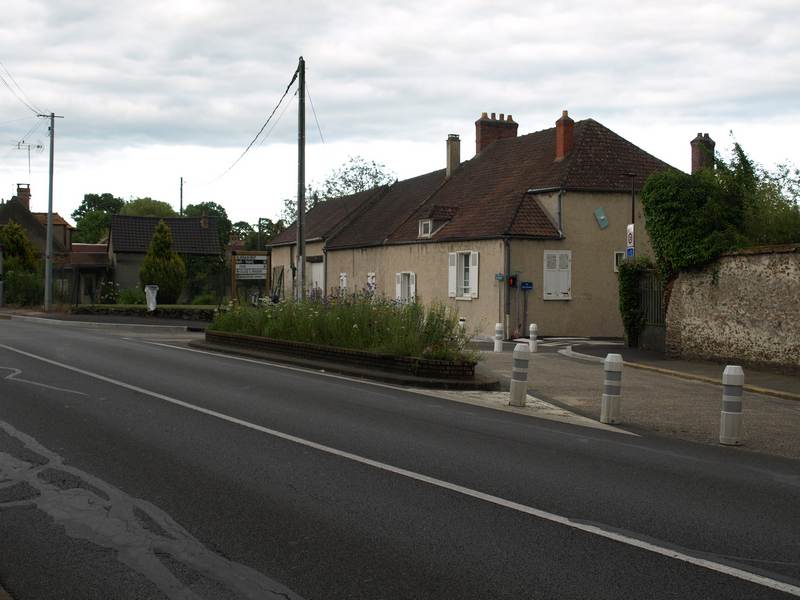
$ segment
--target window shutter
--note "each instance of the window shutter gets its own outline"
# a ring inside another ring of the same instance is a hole
[[[401,273],[396,273],[396,300],[402,300],[402,280]]]
[[[560,298],[571,298],[571,251],[566,251],[558,255],[559,294]]]
[[[416,276],[413,272],[409,274],[409,301],[412,302],[416,299]]]
[[[470,296],[473,298],[478,298],[478,285],[479,277],[478,279],[479,257],[479,252],[470,252],[470,267],[469,276]]]
[[[457,258],[456,253],[449,253],[448,258],[448,295],[451,299],[456,297],[456,284]]]
[[[543,295],[544,299],[550,299],[558,297],[558,255],[552,252],[544,252],[544,262]]]

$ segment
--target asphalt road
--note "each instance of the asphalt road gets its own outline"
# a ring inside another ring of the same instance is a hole
[[[148,343],[147,339],[0,320],[0,582],[16,600],[140,598],[561,598],[785,598],[800,595],[800,466],[799,462],[656,438],[630,436],[525,417],[332,376]]]

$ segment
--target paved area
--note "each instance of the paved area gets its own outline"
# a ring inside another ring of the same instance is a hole
[[[204,331],[209,324],[205,321],[156,317],[146,317],[115,315],[78,315],[62,312],[55,312],[46,313],[42,311],[27,309],[18,309],[0,308],[0,317],[26,317],[47,319],[69,323],[93,323],[102,324],[172,326],[186,327],[193,330]]]
[[[650,370],[625,367],[622,382],[622,428],[634,431],[646,431],[712,445],[718,444],[721,397],[722,386]],[[593,419],[599,419],[603,378],[602,363],[595,361],[568,357],[557,353],[537,353],[532,355],[529,373],[529,394]],[[800,458],[800,401],[760,393],[744,392],[744,430],[743,449],[793,458]],[[494,375],[507,385],[511,375],[511,353],[481,352],[482,360],[477,370]],[[747,370],[746,379],[772,385],[779,381],[788,389],[800,392],[800,379]],[[711,365],[693,364],[692,370],[714,375]],[[721,377],[722,367],[717,365],[715,379]],[[670,363],[676,371],[683,365]]]

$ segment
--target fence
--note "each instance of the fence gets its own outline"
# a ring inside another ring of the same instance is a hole
[[[652,326],[665,326],[664,286],[662,281],[657,272],[653,271],[648,271],[643,273],[640,279],[640,303],[645,316],[645,325]]]

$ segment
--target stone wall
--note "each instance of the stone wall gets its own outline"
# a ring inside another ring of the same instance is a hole
[[[675,357],[707,359],[752,366],[766,367],[787,372],[800,373],[800,245],[750,249],[725,255],[700,271],[681,273],[673,284],[667,312],[666,350],[668,355]]]

